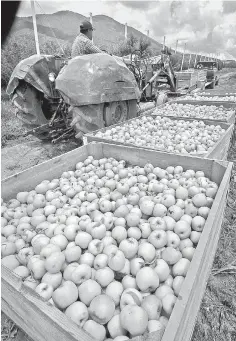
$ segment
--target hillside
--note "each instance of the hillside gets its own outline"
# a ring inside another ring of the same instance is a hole
[[[60,11],[53,14],[41,14],[37,15],[37,24],[39,33],[51,37],[57,37],[58,39],[65,40],[69,42],[72,42],[79,31],[79,25],[86,17],[70,11]],[[97,44],[106,48],[117,45],[120,41],[124,40],[124,33],[125,29],[124,25],[109,17],[104,15],[97,15],[93,17],[93,24],[97,30],[94,33],[94,42]],[[32,17],[17,17],[12,29],[10,35],[14,35],[15,32],[19,32],[24,29],[33,30]],[[146,37],[143,33],[133,28],[128,26],[128,36],[132,33],[138,38],[142,37]],[[152,48],[158,52],[161,48],[161,44],[150,38]]]

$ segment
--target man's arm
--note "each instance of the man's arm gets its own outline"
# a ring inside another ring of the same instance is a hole
[[[93,41],[88,40],[86,43],[86,53],[90,54],[97,53],[105,53],[101,50],[96,46],[91,42]]]

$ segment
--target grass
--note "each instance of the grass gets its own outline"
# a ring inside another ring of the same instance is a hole
[[[24,137],[26,130],[22,125],[21,121],[15,116],[15,110],[13,106],[9,100],[8,99],[6,94],[3,90],[2,92],[1,111],[1,129],[2,133],[1,140],[1,146],[4,147],[10,142],[8,141],[17,140],[19,144],[19,139]]]

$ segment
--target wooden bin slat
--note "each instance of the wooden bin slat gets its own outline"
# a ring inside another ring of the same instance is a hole
[[[172,117],[166,116],[173,120],[177,120],[192,121],[196,120],[203,121],[207,125],[220,125],[226,131],[209,151],[205,154],[200,154],[196,155],[206,158],[215,158],[221,160],[226,160],[231,139],[234,128],[233,124],[230,125],[226,123],[213,121],[212,120],[202,119]],[[138,147],[137,145],[123,142],[116,141],[109,139],[94,136],[98,131],[104,132],[111,129],[111,128],[116,127],[122,126],[132,121],[139,119],[139,118],[133,118],[127,121],[120,123],[104,128],[95,131],[87,134],[84,137],[84,143],[96,142],[100,142],[113,144],[118,145],[123,145],[133,147]],[[159,116],[152,113],[147,113],[143,116],[150,116],[154,117]],[[146,149],[154,150],[158,151],[159,150],[154,148],[148,147],[139,147]],[[172,154],[172,152],[169,153]]]
[[[233,163],[165,153],[135,148],[99,143],[92,143],[55,158],[10,177],[2,181],[2,197],[6,200],[14,198],[19,191],[31,190],[41,181],[46,179],[51,180],[60,176],[62,172],[74,168],[77,162],[82,161],[90,154],[96,158],[111,157],[125,160],[131,164],[142,166],[150,162],[157,166],[165,168],[170,165],[182,165],[184,169],[204,170],[206,176],[219,184],[219,188],[189,269],[167,327],[161,341],[190,341],[191,336],[197,314],[204,291],[212,262],[217,246],[229,182]],[[94,341],[90,336],[76,326],[76,324],[53,306],[45,302],[32,290],[28,288],[9,270],[2,266],[2,310],[36,341]],[[145,339],[149,341],[160,341],[162,336],[158,333],[151,333]],[[139,337],[135,340],[144,341],[143,337]]]

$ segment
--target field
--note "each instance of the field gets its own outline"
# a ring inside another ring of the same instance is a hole
[[[192,339],[192,341],[236,341],[236,288],[235,284],[236,276],[236,172],[234,167],[232,176],[222,230],[217,251],[212,269],[209,278],[208,283],[198,316]],[[43,144],[36,139],[30,136],[25,136],[26,132],[19,121],[14,114],[14,109],[9,102],[6,96],[3,93],[2,100],[2,178],[6,177],[73,149],[76,148],[76,144],[59,144],[55,146],[50,144]],[[26,335],[11,321],[2,313],[2,341],[29,341]],[[219,89],[231,90],[236,87],[236,72],[231,70],[223,70],[219,86]],[[231,161],[236,165],[236,147],[235,140],[229,151],[228,160]]]

